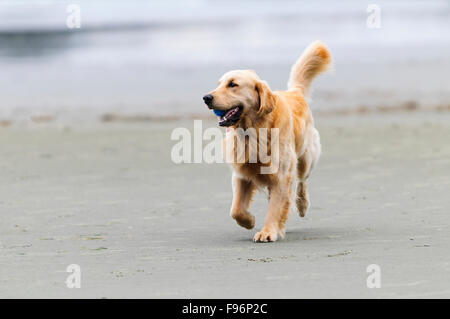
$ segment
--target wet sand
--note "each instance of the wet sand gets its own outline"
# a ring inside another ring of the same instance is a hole
[[[125,297],[168,298],[303,298],[320,297],[393,298],[404,297],[435,298],[450,297],[450,142],[450,112],[401,112],[394,113],[315,117],[322,137],[323,155],[310,180],[311,208],[302,220],[293,209],[287,225],[287,239],[268,244],[255,244],[250,240],[263,223],[267,206],[266,194],[259,194],[250,209],[256,216],[256,229],[249,231],[239,227],[228,215],[231,198],[230,172],[226,164],[173,164],[170,159],[172,128],[183,126],[192,127],[192,120],[154,123],[108,123],[60,128],[53,124],[36,124],[31,128],[13,126],[0,128],[0,297],[112,298]],[[81,289],[70,289],[66,287],[67,267],[70,263],[81,266]],[[370,263],[381,266],[381,289],[370,289],[366,287],[367,267]]]

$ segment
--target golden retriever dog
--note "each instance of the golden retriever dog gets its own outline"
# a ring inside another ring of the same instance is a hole
[[[262,81],[253,70],[236,70],[228,72],[220,78],[217,88],[202,98],[207,106],[220,116],[218,125],[227,127],[225,142],[242,138],[235,130],[239,128],[244,130],[255,128],[257,133],[262,127],[270,131],[274,128],[278,129],[278,165],[275,173],[261,174],[261,168],[272,164],[260,161],[250,162],[248,155],[243,162],[231,162],[233,198],[230,213],[239,225],[248,229],[253,229],[256,220],[248,210],[255,190],[267,187],[269,195],[269,206],[264,226],[254,237],[254,242],[271,242],[285,236],[285,226],[293,197],[292,190],[296,174],[297,181],[295,202],[300,216],[304,217],[309,206],[309,197],[307,187],[307,180],[321,153],[320,137],[313,120],[312,114],[307,104],[306,99],[312,80],[320,73],[327,70],[331,65],[332,59],[329,50],[323,43],[316,41],[310,45],[292,67],[287,91],[272,91],[266,82]],[[236,149],[229,148],[224,151],[236,153]],[[269,145],[272,134],[268,134],[267,139]],[[244,135],[244,143],[249,143]],[[274,151],[269,148],[269,153]]]

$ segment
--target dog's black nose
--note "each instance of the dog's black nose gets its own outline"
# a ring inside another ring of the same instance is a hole
[[[207,104],[211,109],[211,104],[214,98],[212,94],[208,94],[204,96],[203,99],[206,105]]]

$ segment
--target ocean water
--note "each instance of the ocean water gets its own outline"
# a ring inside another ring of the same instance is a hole
[[[367,28],[368,5],[375,1],[348,0],[344,1],[225,1],[210,0],[198,1],[79,0],[75,2],[80,6],[81,29],[69,29],[66,24],[68,14],[67,5],[76,1],[0,1],[0,118],[27,118],[31,115],[51,113],[62,119],[80,119],[97,118],[105,113],[140,114],[163,116],[203,115],[208,113],[200,98],[215,86],[220,75],[229,70],[239,68],[253,69],[275,89],[285,89],[291,65],[309,43],[318,39],[328,44],[335,58],[334,74],[321,76],[314,85],[311,107],[320,110],[354,109],[360,107],[392,107],[411,102],[427,106],[450,105],[450,0],[376,1],[381,10],[381,28]]]

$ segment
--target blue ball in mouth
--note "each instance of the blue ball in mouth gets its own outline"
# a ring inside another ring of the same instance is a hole
[[[221,110],[218,110],[214,109],[213,111],[215,115],[220,117],[224,115],[226,112]]]

